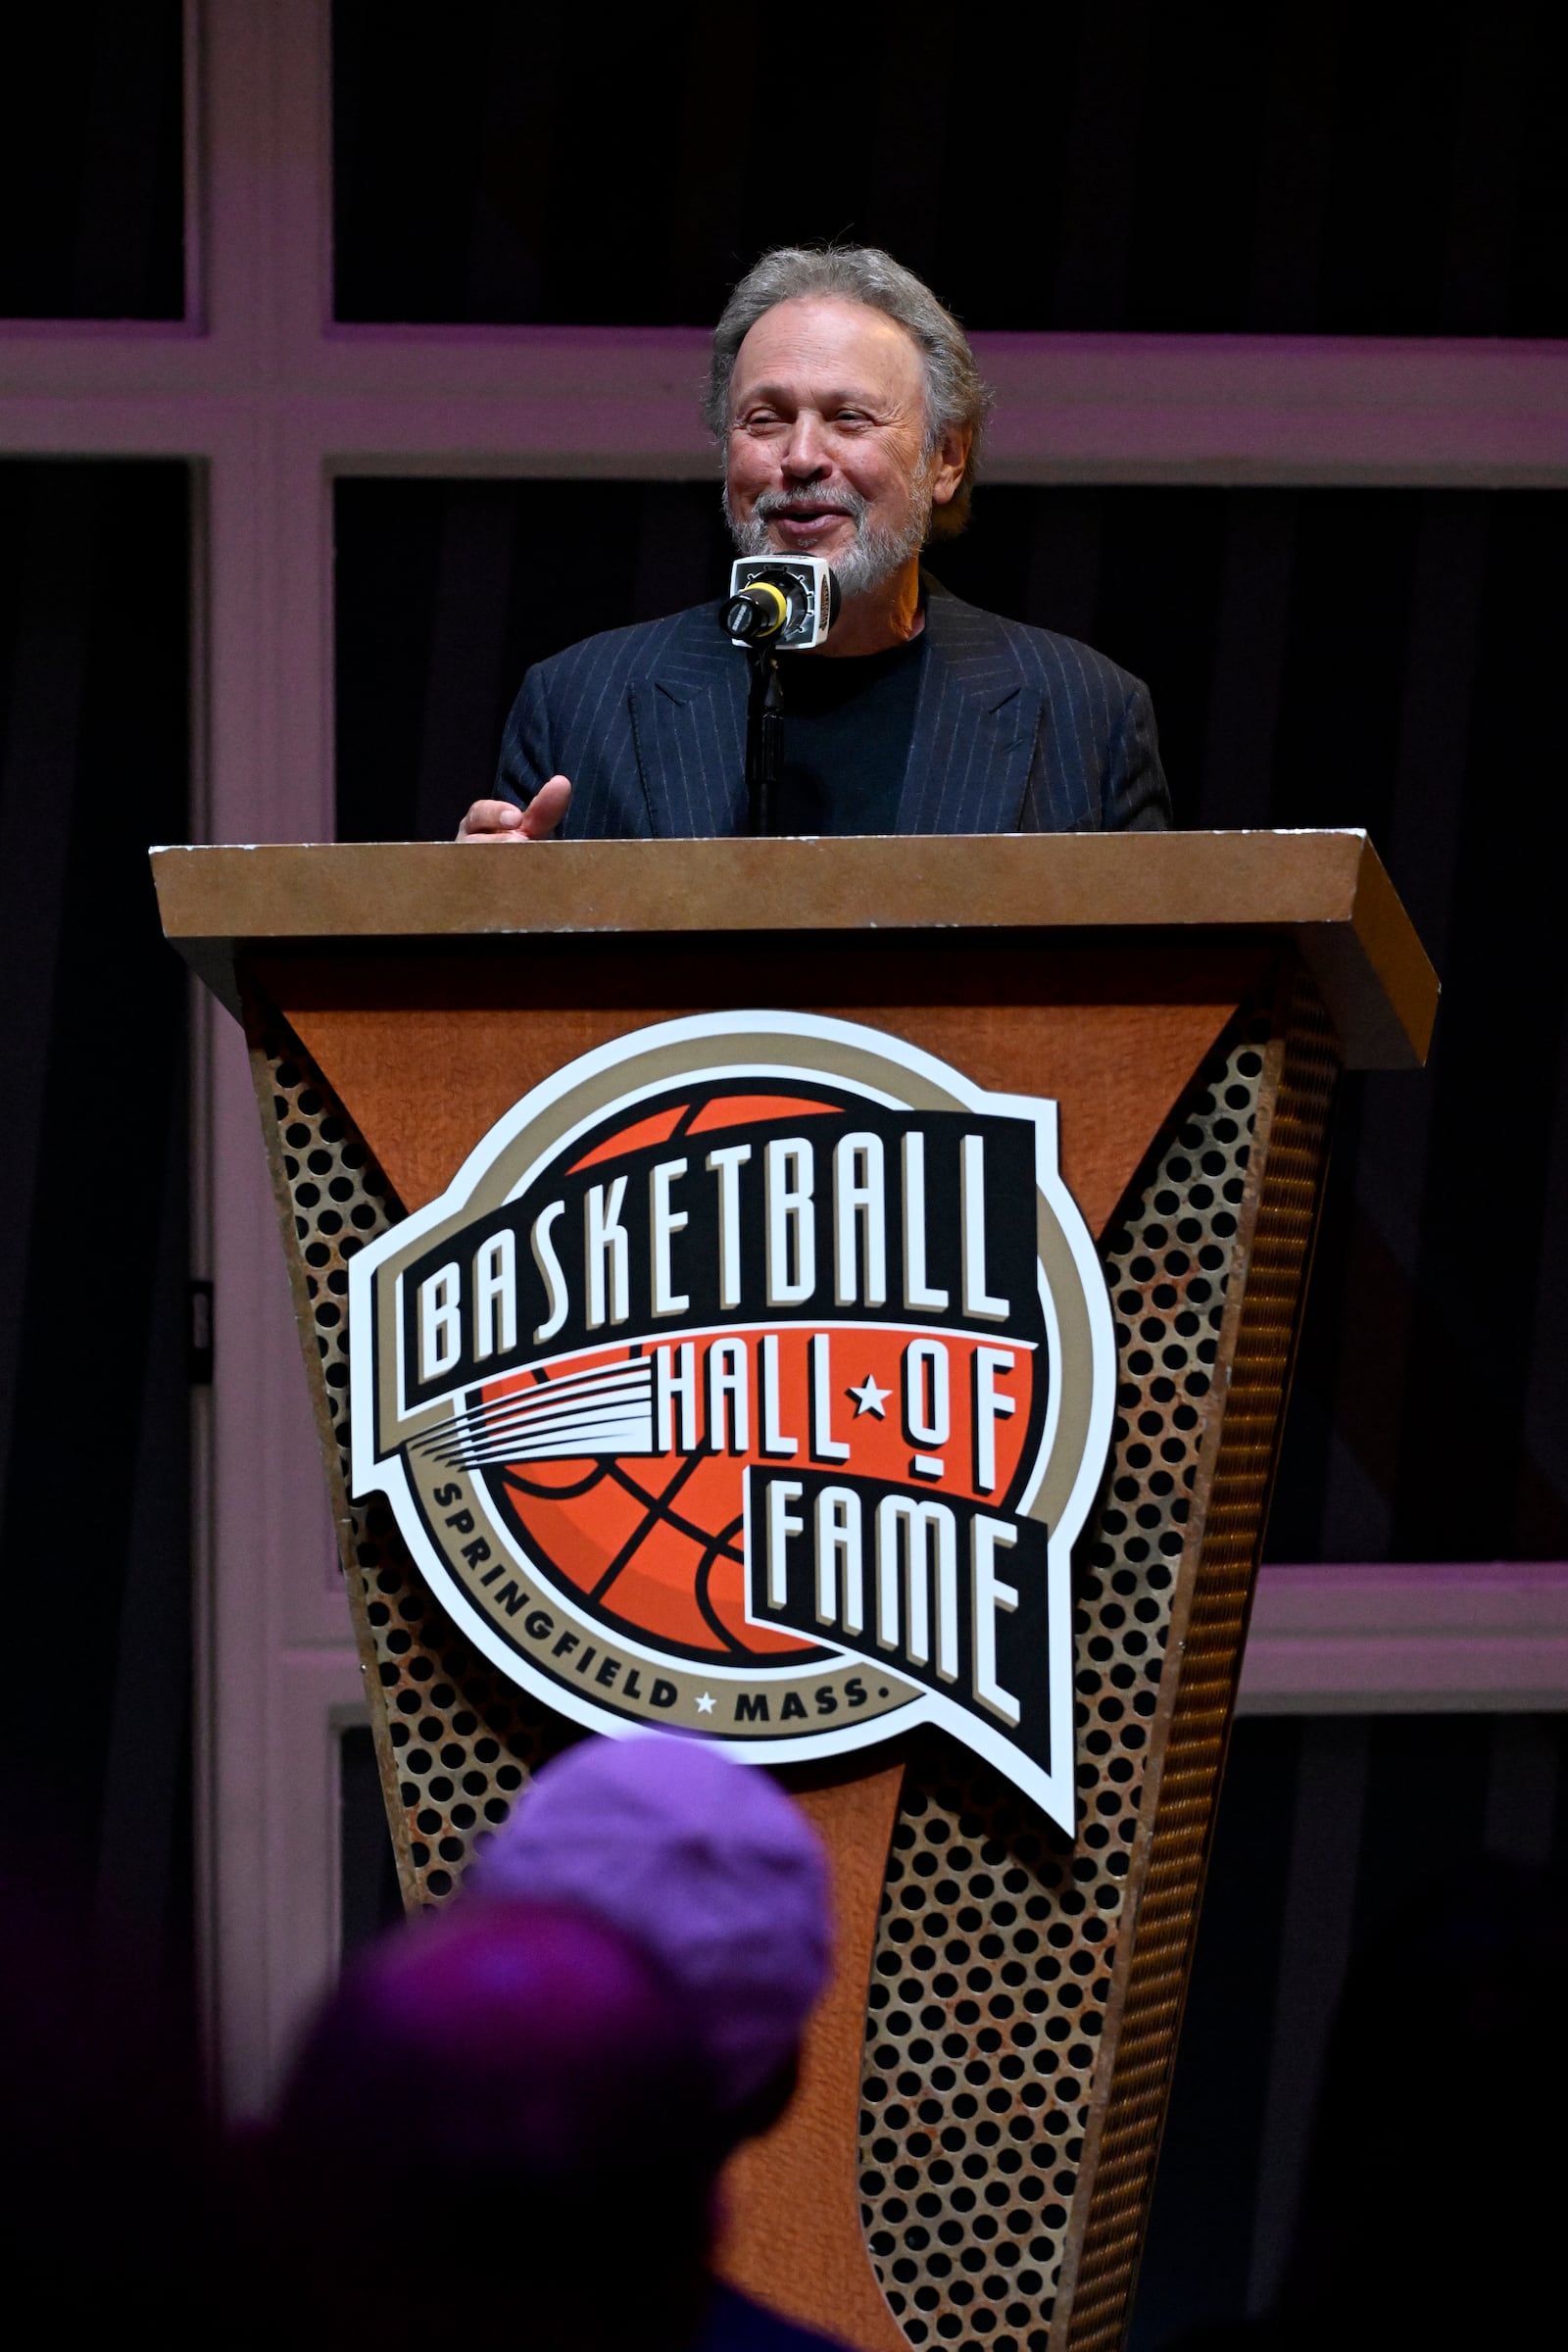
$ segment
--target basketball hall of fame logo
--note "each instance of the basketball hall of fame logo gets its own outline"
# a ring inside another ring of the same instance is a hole
[[[934,1721],[990,1761],[1071,1832],[1074,1792],[1069,1554],[1103,1469],[1115,1396],[1111,1311],[1086,1224],[1058,1176],[1054,1102],[990,1093],[892,1035],[832,1019],[762,1011],[712,1014],[646,1027],[581,1057],[530,1092],[483,1139],[443,1195],[353,1259],[350,1333],[355,1491],[384,1491],[423,1575],[457,1624],[510,1677],[583,1725],[611,1733],[655,1726],[711,1738],[758,1763],[824,1758]]]

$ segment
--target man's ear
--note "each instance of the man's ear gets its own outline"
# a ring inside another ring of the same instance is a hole
[[[945,431],[932,458],[931,495],[934,507],[942,507],[951,503],[962,482],[973,439],[972,429],[954,424]]]

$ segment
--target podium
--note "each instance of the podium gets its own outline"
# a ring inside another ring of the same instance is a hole
[[[1071,1800],[1044,1807],[910,1681],[909,1731],[799,1764],[764,1746],[828,1841],[836,1880],[837,1964],[789,2116],[732,2165],[722,2268],[781,2311],[871,2349],[961,2342],[1056,2352],[1120,2343],[1136,2278],[1326,1161],[1329,1107],[1340,1067],[1418,1067],[1436,1012],[1436,978],[1370,845],[1358,833],[164,849],[153,859],[166,933],[246,1030],[405,1901],[412,1910],[452,1897],[477,1836],[503,1819],[533,1769],[591,1720],[564,1682],[561,1704],[438,1575],[382,1491],[353,1492],[354,1448],[381,1393],[349,1364],[349,1320],[372,1296],[352,1272],[444,1196],[520,1102],[601,1057],[635,1054],[651,1027],[768,1009],[948,1074],[955,1102],[1053,1102],[1059,1173],[1102,1273],[1106,1416],[1062,1593]],[[647,1358],[660,1353],[660,1412],[676,1427],[684,1357],[651,1347],[580,1378],[647,1395]],[[864,1136],[848,1160],[852,1278],[871,1282]],[[475,1373],[464,1462],[484,1461],[485,1413],[534,1411]],[[441,1367],[461,1251],[418,1290]],[[680,1228],[668,1168],[702,1167],[697,1143],[654,1180],[656,1254]],[[504,1344],[500,1242],[486,1258],[488,1344]],[[613,1286],[615,1199],[598,1186],[598,1248]],[[868,1409],[889,1421],[873,1370]]]

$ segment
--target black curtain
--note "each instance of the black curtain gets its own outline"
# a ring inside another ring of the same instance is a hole
[[[176,1989],[189,1979],[191,1938],[190,1604],[186,979],[161,936],[147,866],[148,844],[187,837],[189,487],[177,464],[0,464],[0,987],[8,1046],[7,1139],[0,1163],[0,1587],[7,1629],[8,1849],[92,1904],[105,1932]]]
[[[0,10],[0,318],[178,319],[184,310],[182,14],[180,0],[56,0],[52,7]]]
[[[1434,0],[1417,14],[1400,0],[1210,0],[1177,9],[1143,0],[954,10],[939,0],[904,0],[896,18],[838,16],[801,50],[774,18],[707,1],[617,23],[612,40],[593,13],[521,9],[508,0],[447,0],[436,39],[417,0],[337,0],[333,10],[336,310],[341,319],[711,323],[733,280],[769,245],[838,239],[886,245],[976,329],[1561,336],[1568,328],[1568,152],[1560,135],[1555,13],[1542,0]]]

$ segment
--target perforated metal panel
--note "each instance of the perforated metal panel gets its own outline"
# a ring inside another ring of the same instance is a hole
[[[1223,1763],[1316,1221],[1338,1054],[1326,1013],[1303,977],[1290,991],[1260,1077],[1253,1144],[1236,1247],[1247,1265],[1245,1296],[1230,1298],[1208,1408],[1216,1427],[1200,1461],[1190,1535],[1176,1592],[1133,1876],[1139,1882],[1135,1933],[1124,1936],[1114,1998],[1120,2011],[1103,2105],[1073,2221],[1071,2317],[1066,2341],[1072,2352],[1104,2352],[1121,2341],[1135,2278],[1189,1971],[1214,1807]]]
[[[1120,1382],[1109,1485],[1074,1564],[1079,1830],[1072,1847],[1000,1780],[946,1741],[928,1741],[911,1765],[894,1842],[869,1999],[860,2175],[866,2234],[889,2301],[912,2344],[984,2338],[1003,2352],[1046,2352],[1082,2169],[1172,1612],[1202,1446],[1215,1427],[1214,1387],[1228,1294],[1235,1282],[1268,1036],[1267,1018],[1247,1021],[1211,1060],[1103,1243],[1102,1255],[1116,1312]]]
[[[889,2303],[911,2345],[978,2341],[1004,2352],[1115,2344],[1125,2320],[1157,2141],[1316,1196],[1335,1053],[1319,1006],[1303,990],[1286,1021],[1265,1005],[1240,1019],[1191,1089],[1129,1194],[1102,1248],[1115,1306],[1121,1376],[1110,1477],[1074,1567],[1080,1829],[1071,1846],[1005,1785],[938,1734],[913,1741],[890,1861],[868,2001],[858,2173],[867,2240]],[[356,1619],[388,1711],[383,1775],[407,1900],[444,1901],[485,1830],[503,1820],[532,1768],[574,1734],[478,1658],[423,1586],[382,1502],[348,1502],[347,1258],[401,1210],[318,1072],[275,1020],[257,1037],[258,1082],[276,1118],[274,1173],[299,1245],[294,1277],[321,1357],[320,1403]],[[1238,1274],[1253,1250],[1245,1303]]]
[[[454,1628],[417,1574],[384,1500],[349,1500],[350,1436],[347,1333],[348,1259],[403,1212],[390,1188],[298,1042],[274,1025],[260,1038],[260,1080],[276,1121],[274,1169],[299,1247],[294,1278],[318,1342],[334,1509],[357,1630],[384,1695],[390,1758],[382,1752],[383,1783],[406,1899],[412,1906],[443,1901],[454,1891],[476,1838],[505,1819],[529,1771],[574,1736],[572,1728],[495,1671]]]

